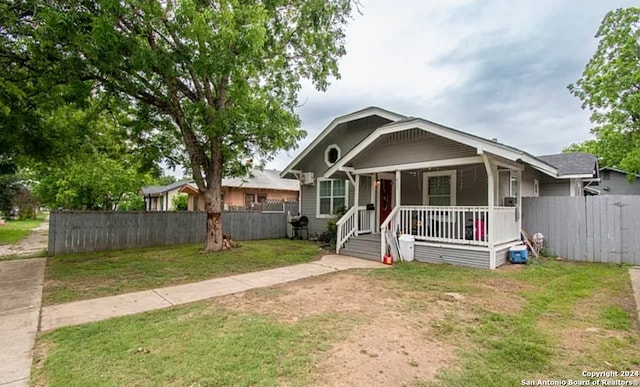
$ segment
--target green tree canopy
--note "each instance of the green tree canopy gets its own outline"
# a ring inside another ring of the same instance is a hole
[[[599,39],[598,48],[587,65],[581,78],[574,84],[568,86],[569,90],[583,101],[583,108],[591,109],[592,132],[596,138],[581,144],[573,144],[565,150],[572,151],[584,151],[598,154],[601,165],[620,168],[632,173],[640,173],[640,8],[632,7],[611,11],[606,15],[595,37]]]
[[[247,172],[240,160],[250,157],[268,160],[277,150],[293,148],[305,133],[299,129],[300,120],[294,111],[301,80],[310,78],[318,89],[325,90],[330,77],[339,77],[337,61],[344,53],[344,30],[352,8],[352,0],[262,0],[252,1],[230,0],[100,0],[96,1],[70,0],[38,3],[33,17],[39,27],[34,33],[43,50],[53,50],[51,57],[67,66],[96,90],[118,98],[136,119],[136,134],[151,144],[163,145],[173,152],[169,158],[188,166],[199,189],[204,195],[207,214],[207,242],[204,250],[222,250],[221,209],[221,183],[223,175],[239,175]]]

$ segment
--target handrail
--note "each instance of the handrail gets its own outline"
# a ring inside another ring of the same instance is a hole
[[[340,250],[342,246],[355,232],[357,228],[357,219],[355,219],[357,215],[359,207],[353,206],[336,222],[337,229],[336,234],[336,254],[339,254]],[[343,227],[351,227],[345,231],[343,236]]]
[[[382,258],[386,252],[387,243],[386,240],[385,231],[389,224],[394,218],[398,212],[401,206],[400,205],[396,205],[391,212],[387,217],[380,227],[380,231],[381,249],[380,258],[382,261]]]
[[[354,206],[352,206],[336,223],[337,226],[344,224],[344,223],[349,216],[353,215],[353,213],[357,212],[358,208]]]

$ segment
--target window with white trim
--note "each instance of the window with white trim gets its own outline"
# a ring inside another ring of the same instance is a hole
[[[348,186],[347,181],[334,179],[318,179],[317,198],[317,218],[333,216],[340,207],[348,207]]]
[[[512,197],[517,198],[518,182],[517,176],[510,175],[510,185],[509,196]]]
[[[456,170],[450,171],[428,172],[424,173],[424,185],[423,204],[431,206],[456,206]]]
[[[538,179],[534,179],[533,184],[533,195],[534,197],[538,197],[539,195],[539,181]]]
[[[325,151],[325,163],[329,166],[331,166],[340,159],[341,151],[339,147],[335,144],[332,144],[327,147]]]

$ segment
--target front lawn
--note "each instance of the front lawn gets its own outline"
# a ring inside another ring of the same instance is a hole
[[[8,220],[4,226],[0,226],[0,245],[4,245],[15,244],[19,242],[30,234],[31,230],[37,227],[42,223],[44,218],[41,216],[33,220]]]
[[[285,239],[240,242],[241,247],[213,254],[200,254],[203,244],[159,247],[63,255],[50,258],[47,263],[43,296],[43,305],[48,305],[68,302],[167,286],[295,264],[309,262],[322,251],[317,245],[306,241],[292,241]]]
[[[507,267],[494,271],[415,263],[396,264],[391,270],[355,271],[337,273],[174,308],[53,331],[38,337],[32,383],[39,385],[324,385],[493,386],[523,385],[521,380],[589,380],[582,371],[640,370],[640,358],[637,351],[640,335],[627,266],[535,260],[532,265]]]

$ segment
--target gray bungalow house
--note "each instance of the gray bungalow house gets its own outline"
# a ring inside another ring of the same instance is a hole
[[[341,205],[349,210],[338,222],[337,253],[379,260],[388,249],[390,233],[412,234],[415,238],[415,260],[456,264],[493,269],[505,263],[509,248],[519,242],[521,225],[520,209],[521,197],[551,194],[582,195],[584,180],[597,179],[597,169],[580,173],[565,173],[550,162],[518,149],[419,118],[405,116],[377,107],[370,107],[335,118],[282,172],[281,177],[300,180],[301,213],[309,218],[309,232],[320,233],[326,230],[327,221]],[[546,189],[547,182],[567,189]]]

